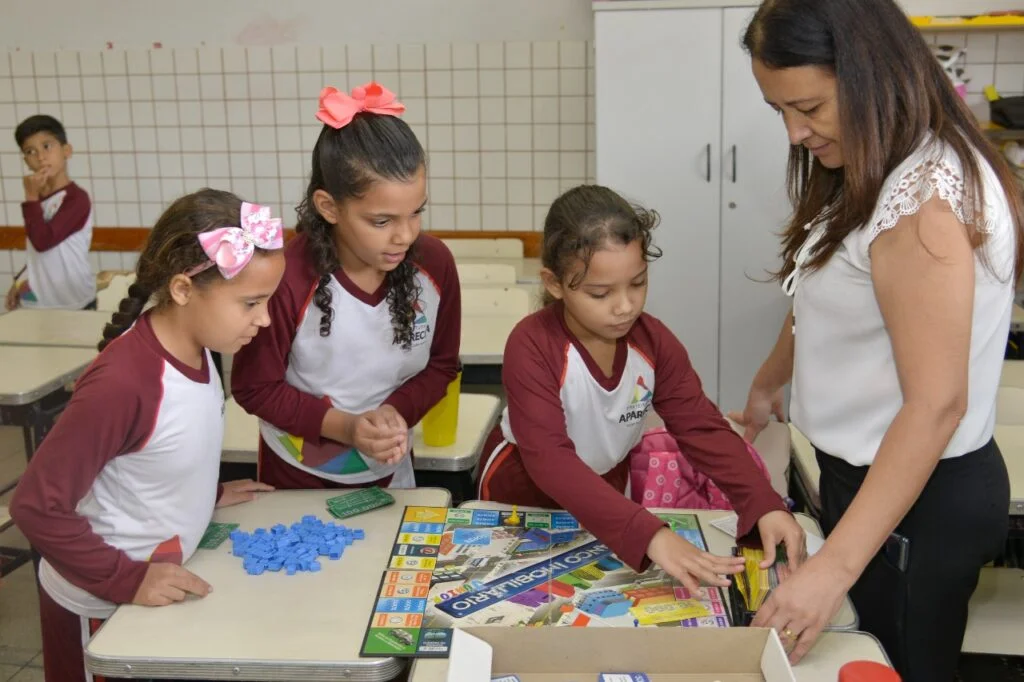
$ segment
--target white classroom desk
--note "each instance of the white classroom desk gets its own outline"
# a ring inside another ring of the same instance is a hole
[[[845,598],[839,613],[833,618],[830,630],[822,634],[814,648],[794,669],[798,682],[832,682],[838,678],[838,671],[845,663],[856,660],[871,660],[890,665],[889,661],[878,642],[869,634],[856,631],[857,620],[848,598]],[[664,510],[685,513],[697,514],[711,553],[728,554],[735,543],[731,537],[711,526],[710,520],[732,513],[719,511]],[[409,682],[445,682],[448,670],[447,659],[416,659],[410,673]],[[461,508],[492,509],[509,509],[510,505],[473,501],[462,504]],[[806,530],[820,534],[820,530],[814,520],[802,514],[796,514],[797,520]],[[534,508],[520,506],[519,511],[526,511]]]
[[[1004,360],[1003,367],[1000,379],[1000,386],[1024,388],[1024,360]]]
[[[542,266],[539,258],[512,258],[490,257],[455,257],[456,264],[505,264],[512,265],[516,271],[516,281],[520,284],[537,284],[541,283],[540,272]]]
[[[0,351],[0,420],[9,425],[23,427],[26,457],[30,458],[52,426],[56,417],[66,404],[67,396],[64,389],[85,370],[98,353],[95,349],[66,347],[16,346],[1,346]],[[0,319],[13,317],[15,313],[9,313]]]
[[[833,682],[838,679],[839,669],[848,662],[865,660],[891,665],[879,642],[870,634],[862,632],[846,632],[831,631],[822,633],[814,647],[799,664],[792,668],[797,682]],[[446,659],[416,659],[409,676],[409,682],[447,682],[448,664]]]
[[[499,397],[483,394],[461,393],[459,401],[459,416],[455,443],[449,446],[440,447],[428,446],[423,442],[422,424],[418,424],[414,429],[413,449],[416,469],[426,471],[453,472],[470,471],[475,467],[486,439],[500,415],[501,403]],[[258,418],[246,412],[230,397],[225,404],[225,430],[221,461],[231,463],[256,464],[259,439],[259,425]]]
[[[215,588],[206,598],[159,608],[122,605],[85,647],[86,666],[95,674],[120,677],[170,677],[176,679],[222,679],[296,682],[310,680],[359,680],[365,682],[382,682],[394,678],[404,667],[402,660],[361,658],[359,654],[372,609],[405,506],[447,506],[451,501],[447,491],[425,488],[412,490],[388,490],[396,498],[396,504],[345,520],[343,525],[366,530],[366,538],[347,548],[341,560],[321,562],[323,569],[317,573],[247,575],[239,558],[232,556],[230,539],[215,550],[198,550],[185,566]],[[309,513],[331,521],[323,503],[343,490],[291,490],[261,494],[255,502],[216,510],[214,521],[240,523],[243,530],[296,522]]]
[[[456,440],[451,446],[435,447],[426,445],[423,441],[423,433],[422,422],[414,428],[413,451],[415,455],[415,469],[421,471],[460,472],[473,470],[478,461],[486,439],[499,418],[501,409],[501,400],[496,396],[484,394],[461,393],[459,397],[459,413]]]
[[[660,509],[651,511],[692,514],[697,516],[711,553],[724,556],[729,556],[735,544],[734,538],[711,525],[711,521],[735,513],[731,511],[675,509]],[[838,631],[855,631],[858,624],[856,613],[848,597],[844,597],[843,604],[826,629]],[[806,532],[822,536],[821,528],[815,520],[806,514],[798,513],[793,516]],[[459,508],[511,510],[511,505],[475,500],[463,503]],[[529,511],[537,508],[520,506],[518,511]]]
[[[1018,568],[984,567],[981,572],[978,585],[969,603],[968,621],[962,648],[962,652],[979,654],[1024,656],[1024,570]]]
[[[256,464],[260,436],[259,431],[259,421],[257,417],[246,412],[231,397],[225,401],[225,419],[221,461],[227,463]]]
[[[518,314],[507,316],[478,316],[463,318],[461,326],[460,355],[463,365],[502,365],[506,341],[512,330],[522,319]]]
[[[111,312],[29,309],[22,308],[12,311],[5,315],[0,316],[0,345],[43,346],[59,346],[95,349],[102,338],[104,326],[111,321]]]

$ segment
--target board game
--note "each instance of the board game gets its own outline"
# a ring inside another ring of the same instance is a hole
[[[407,507],[381,582],[361,652],[365,657],[396,656],[443,657],[448,653],[452,628],[487,625],[508,626],[642,627],[729,627],[727,597],[718,587],[704,587],[695,595],[655,566],[638,575],[616,558],[610,549],[580,527],[576,519],[566,512],[527,512],[419,507]],[[708,548],[696,515],[683,513],[658,514],[672,530],[701,549]]]

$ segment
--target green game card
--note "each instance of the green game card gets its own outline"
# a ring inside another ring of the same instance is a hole
[[[344,495],[333,497],[327,500],[326,505],[330,514],[338,519],[343,519],[358,515],[379,508],[393,504],[395,500],[390,494],[378,487],[363,489]]]
[[[388,628],[370,627],[367,633],[362,652],[364,656],[412,655],[416,653],[419,636],[419,628]]]
[[[232,531],[239,527],[239,523],[220,523],[212,522],[205,531],[198,545],[198,549],[217,549],[229,536]]]

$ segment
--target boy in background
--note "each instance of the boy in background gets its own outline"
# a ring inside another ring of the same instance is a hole
[[[22,208],[26,232],[26,266],[17,276],[6,297],[6,309],[12,310],[20,306],[38,308],[96,309],[95,277],[89,258],[93,221],[91,202],[87,193],[68,178],[67,163],[73,151],[61,122],[48,115],[34,115],[19,124],[15,132],[15,139],[32,174],[23,177],[25,197]],[[19,281],[18,277],[27,270],[27,278]]]

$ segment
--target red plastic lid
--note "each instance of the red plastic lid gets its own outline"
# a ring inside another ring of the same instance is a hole
[[[868,661],[854,661],[843,666],[839,673],[838,682],[901,682],[901,678],[892,668],[876,662]]]

